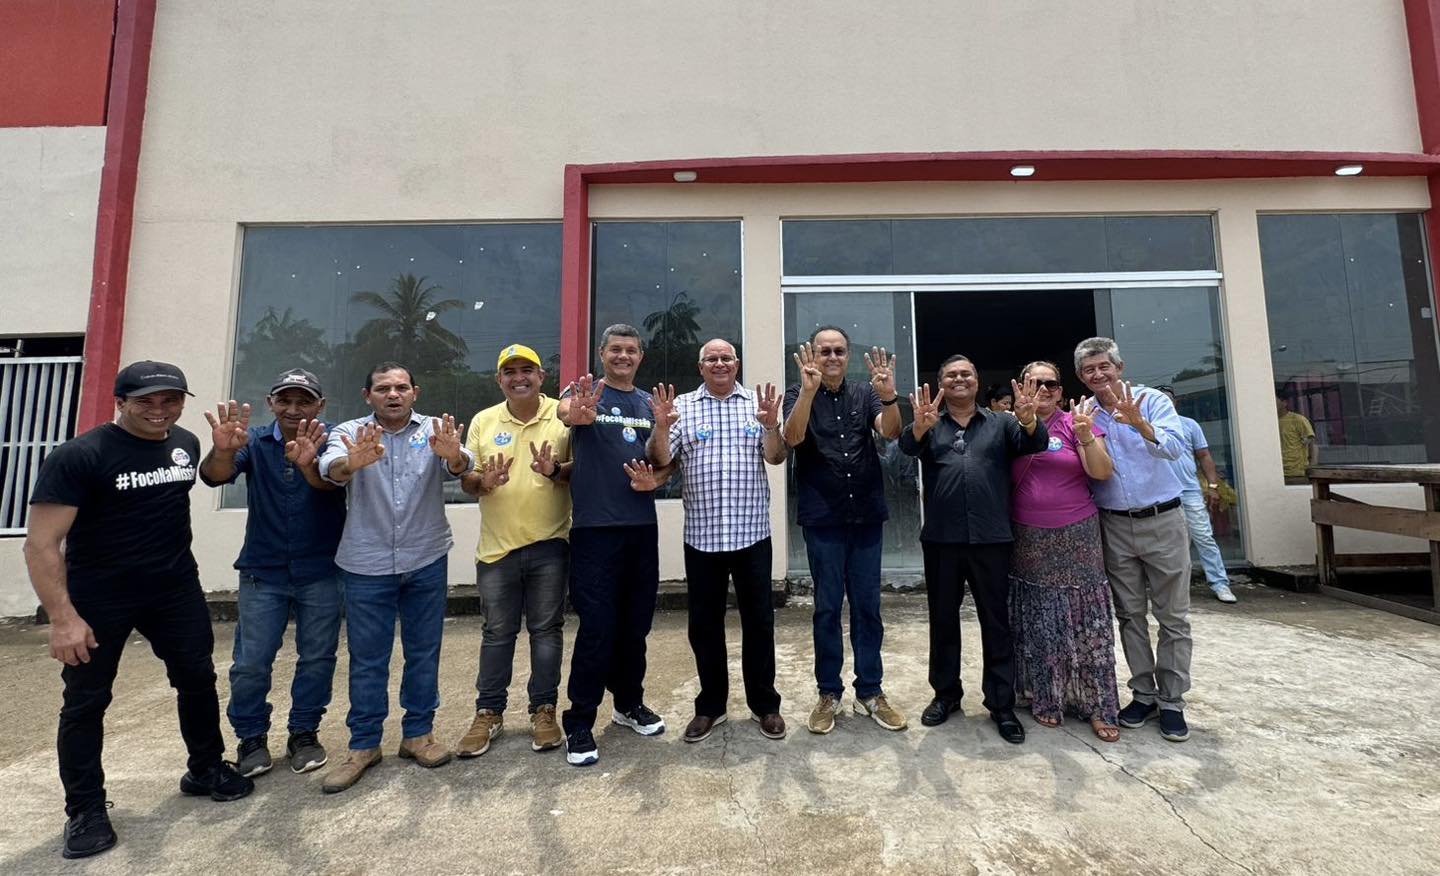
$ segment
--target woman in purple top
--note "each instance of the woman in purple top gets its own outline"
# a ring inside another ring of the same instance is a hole
[[[1036,361],[1024,367],[1020,380],[1037,380],[1036,413],[1045,423],[1050,436],[1048,450],[1013,461],[1013,556],[1010,574],[1010,615],[1015,644],[1017,693],[1030,699],[1033,718],[1042,726],[1057,727],[1066,711],[1086,719],[1102,742],[1118,740],[1113,620],[1110,591],[1105,573],[1097,509],[1090,495],[1089,479],[1108,480],[1114,471],[1101,431],[1093,426],[1094,399],[1083,399],[1068,412],[1059,409],[1062,395],[1058,369],[1052,362]]]

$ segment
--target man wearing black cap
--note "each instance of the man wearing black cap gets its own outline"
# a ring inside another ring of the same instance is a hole
[[[104,718],[123,649],[132,631],[144,636],[165,664],[170,684],[176,689],[180,729],[189,754],[187,771],[180,781],[181,792],[227,802],[249,795],[254,784],[221,760],[224,752],[212,655],[213,634],[191,547],[189,493],[196,476],[199,443],[195,435],[177,426],[188,390],[184,374],[174,365],[144,360],[120,371],[114,385],[116,419],[57,447],[44,461],[33,491],[24,551],[32,585],[51,621],[50,653],[63,664],[64,693],[57,740],[59,769],[66,796],[65,858],[79,858],[103,852],[117,841],[108,817],[101,756]]]
[[[239,571],[239,616],[235,634],[227,715],[239,742],[235,767],[248,778],[268,772],[273,767],[269,747],[271,673],[289,618],[294,612],[297,661],[292,687],[286,756],[295,774],[323,767],[328,757],[316,734],[331,697],[341,614],[339,571],[334,560],[345,520],[345,494],[321,478],[315,461],[327,434],[319,418],[326,404],[318,378],[308,370],[292,369],[279,375],[267,398],[275,422],[266,426],[249,427],[251,406],[230,401],[205,414],[213,430],[213,448],[200,464],[199,477],[210,486],[228,485],[244,473],[248,512],[245,543],[234,565]]]

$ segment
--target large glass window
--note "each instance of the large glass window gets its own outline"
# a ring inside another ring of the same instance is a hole
[[[536,349],[547,364],[546,394],[555,396],[559,370],[560,225],[556,223],[516,224],[327,226],[258,226],[245,229],[232,395],[255,406],[254,423],[270,422],[264,399],[278,372],[298,365],[316,372],[327,392],[326,420],[337,422],[366,414],[362,393],[367,370],[380,361],[393,360],[409,365],[421,394],[416,407],[423,414],[453,413],[461,422],[503,398],[494,378],[497,352],[508,343],[523,343]],[[226,488],[226,506],[244,507],[244,489]],[[470,501],[454,489],[454,501]]]
[[[645,353],[635,384],[647,390],[659,383],[673,384],[678,393],[688,392],[701,385],[698,364],[700,346],[712,338],[723,338],[733,343],[743,363],[742,324],[741,223],[737,221],[607,222],[594,225],[591,371],[599,376],[602,368],[594,353],[607,326],[621,322],[638,328],[643,336]],[[681,496],[679,472],[657,495],[663,499]]]
[[[1415,463],[1440,461],[1440,438],[1435,417],[1440,416],[1440,372],[1437,366],[1434,313],[1426,264],[1422,216],[1416,213],[1266,215],[1259,218],[1264,285],[1277,399],[1277,415],[1293,424],[1297,413],[1312,425],[1320,463]],[[1288,471],[1287,481],[1301,482],[1305,451]]]

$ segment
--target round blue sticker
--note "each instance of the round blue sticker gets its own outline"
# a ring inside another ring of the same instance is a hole
[[[711,438],[713,433],[712,428],[709,424],[702,424],[696,427],[696,437],[702,441],[707,441]]]
[[[617,406],[613,406],[610,411],[611,414],[617,416],[621,415],[621,409]]]
[[[1048,441],[1047,450],[1049,452],[1058,452],[1063,450],[1063,443],[1059,437],[1055,436],[1051,436]]]
[[[622,432],[622,436],[627,443],[635,443],[637,440],[637,431],[632,427],[626,426]]]
[[[421,431],[416,431],[411,437],[409,441],[410,446],[417,448],[425,447],[428,443],[428,437]]]
[[[494,441],[495,445],[503,447],[509,445],[513,440],[513,435],[508,432],[499,432],[494,437]]]
[[[751,419],[744,426],[744,432],[747,437],[751,438],[755,438],[760,436],[763,430],[758,421]]]

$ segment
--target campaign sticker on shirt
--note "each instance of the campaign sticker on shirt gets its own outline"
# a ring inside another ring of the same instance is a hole
[[[494,442],[496,446],[504,447],[510,444],[513,440],[513,436],[511,433],[502,431],[494,436]]]
[[[708,424],[702,424],[696,427],[696,438],[702,441],[708,441],[712,436],[713,432],[712,427]]]
[[[621,408],[617,406],[613,406],[610,411],[611,414],[615,416],[621,416]]]
[[[428,442],[427,436],[422,431],[418,430],[411,436],[409,442],[410,446],[417,449],[427,446]]]
[[[637,440],[637,431],[632,427],[626,426],[622,432],[622,436],[627,443],[635,443]]]
[[[182,448],[177,448],[172,449],[171,458],[176,465],[182,466],[186,466],[190,464],[191,458],[187,452]]]
[[[1049,452],[1060,452],[1063,448],[1063,443],[1059,437],[1055,436],[1050,436],[1048,441],[1047,450]]]
[[[763,430],[760,424],[756,420],[752,419],[745,423],[744,427],[744,434],[750,438],[755,438],[760,436]]]

